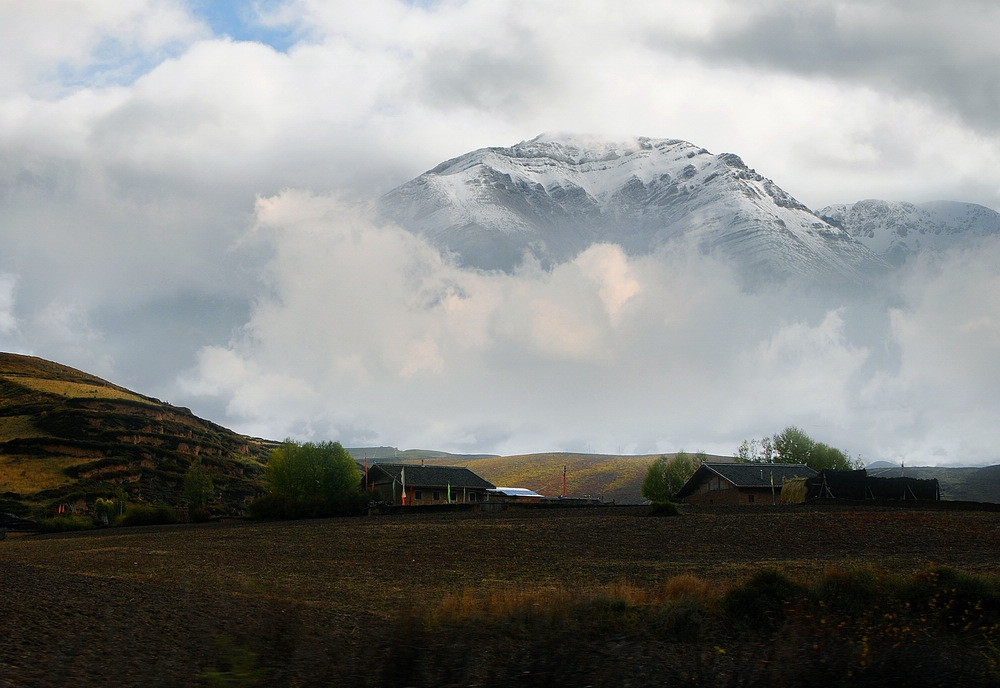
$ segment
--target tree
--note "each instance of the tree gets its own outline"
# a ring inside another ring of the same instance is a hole
[[[745,461],[757,463],[779,463],[804,464],[818,471],[825,469],[848,470],[862,467],[860,459],[851,460],[845,452],[822,443],[817,443],[802,430],[795,426],[791,426],[770,438],[743,440],[736,453],[737,461]]]
[[[189,508],[192,513],[203,508],[214,495],[214,485],[206,469],[201,462],[201,458],[196,458],[185,476],[184,485],[184,495],[188,502]]]
[[[267,505],[270,515],[281,517],[320,516],[351,512],[357,508],[361,491],[361,476],[356,463],[339,442],[308,443],[299,444],[287,439],[281,447],[272,451],[269,457],[266,472],[266,484],[272,498],[271,503]]]
[[[847,470],[862,468],[860,459],[851,461],[843,451],[818,442],[813,448],[808,465],[815,470],[820,471],[824,469]]]
[[[676,495],[701,464],[705,456],[704,452],[700,452],[693,458],[682,451],[671,457],[664,455],[654,460],[647,470],[647,474],[643,481],[641,488],[641,495],[650,501],[656,503],[664,503],[672,501]]]
[[[665,454],[652,462],[647,469],[647,473],[642,483],[640,491],[642,497],[654,503],[664,503],[670,501],[672,496],[667,485],[666,471],[669,459]]]
[[[771,463],[774,459],[774,446],[772,437],[765,437],[758,439],[744,440],[739,447],[736,454],[736,462]]]
[[[111,499],[97,498],[94,507],[94,511],[95,521],[99,522],[103,525],[109,525],[114,519],[117,508],[115,500]]]

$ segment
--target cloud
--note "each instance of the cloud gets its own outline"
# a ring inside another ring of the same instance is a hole
[[[268,296],[260,300],[244,330],[227,346],[206,347],[184,383],[187,394],[224,402],[231,424],[273,437],[338,438],[350,445],[375,443],[503,453],[548,450],[667,452],[683,447],[730,454],[742,439],[771,433],[795,423],[818,439],[869,458],[904,458],[908,461],[988,461],[999,438],[986,417],[998,410],[987,371],[996,369],[998,306],[971,297],[998,280],[994,251],[950,255],[932,267],[916,268],[896,285],[891,308],[880,291],[862,300],[783,287],[743,292],[725,262],[684,250],[631,259],[614,245],[595,245],[572,261],[546,271],[529,264],[514,275],[461,270],[408,232],[372,223],[365,209],[330,196],[289,191],[257,201],[256,220],[244,243],[272,243],[273,257],[266,269]],[[941,362],[949,331],[960,331],[961,362]],[[967,404],[949,401],[971,393],[982,409],[978,424],[967,422]],[[953,299],[964,306],[944,315]]]
[[[46,3],[4,3],[0,10],[0,39],[6,47],[0,60],[0,93],[10,93],[10,89],[27,89],[38,94],[56,94],[64,91],[65,81],[76,85],[81,82],[118,83],[129,81],[156,61],[206,35],[205,28],[188,14],[185,2],[169,0],[90,0],[84,3],[73,0],[54,0]]]
[[[716,60],[805,75],[866,84],[908,98],[926,98],[949,109],[974,128],[993,134],[997,132],[996,110],[1000,99],[1000,53],[990,31],[1000,18],[1000,7],[977,0],[942,5],[936,3],[883,0],[876,2],[853,1],[833,3],[779,0],[752,4],[728,2],[718,3],[711,29],[697,36],[680,36],[671,28],[653,27],[650,32],[651,42],[668,50],[690,50]]]
[[[17,320],[14,310],[15,303],[16,275],[0,273],[0,334],[9,334],[16,331],[18,327]]]
[[[258,4],[243,36],[281,36],[281,47],[211,33],[224,25],[198,2],[155,0],[6,4],[0,12],[0,220],[0,348],[41,354],[186,406],[255,435],[312,437],[481,450],[560,448],[715,449],[798,422],[826,442],[883,456],[936,454],[952,461],[989,455],[995,325],[998,320],[988,252],[929,263],[862,302],[782,290],[745,294],[715,259],[684,251],[638,259],[601,245],[548,272],[530,264],[515,276],[462,271],[407,233],[373,224],[364,208],[379,195],[445,160],[483,146],[507,146],[546,131],[683,138],[716,152],[733,152],[811,207],[872,197],[914,201],[947,198],[1000,206],[1000,144],[993,119],[997,63],[993,41],[981,38],[997,11],[990,3],[788,3],[581,3],[568,14],[563,3],[525,0],[412,3],[378,0],[361,5],[300,0]]]

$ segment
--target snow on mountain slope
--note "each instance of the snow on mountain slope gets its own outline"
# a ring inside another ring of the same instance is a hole
[[[715,155],[686,141],[643,138],[617,142],[584,137],[543,135],[508,148],[485,148],[451,159],[386,194],[379,202],[381,216],[427,238],[441,249],[455,253],[464,265],[486,269],[514,270],[527,252],[547,265],[569,260],[595,242],[617,243],[632,255],[648,254],[677,239],[693,242],[703,251],[720,251],[737,262],[749,276],[759,279],[824,275],[858,281],[886,264],[843,229],[828,224],[772,182],[749,168],[734,154]]]
[[[924,250],[942,250],[958,244],[990,236],[1000,236],[1000,214],[981,205],[948,201],[940,201],[918,204],[870,199],[851,204],[841,204],[825,207],[816,213],[832,224],[842,228],[894,265],[902,264],[909,256]]]

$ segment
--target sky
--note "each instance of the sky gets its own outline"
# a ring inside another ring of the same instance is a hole
[[[502,454],[550,451],[653,453],[686,450],[730,455],[743,439],[767,436],[792,425],[865,461],[968,465],[1000,462],[1000,246],[990,244],[913,262],[859,299],[779,287],[746,293],[717,258],[695,254],[629,258],[613,245],[597,246],[548,272],[531,265],[511,275],[459,269],[413,235],[373,221],[372,205],[387,191],[450,158],[485,146],[508,146],[546,132],[684,139],[716,153],[732,152],[811,208],[872,198],[899,201],[958,200],[1000,209],[1000,5],[988,0],[887,0],[639,1],[485,0],[398,1],[5,0],[0,9],[0,349],[55,360],[173,404],[243,433],[260,437]]]

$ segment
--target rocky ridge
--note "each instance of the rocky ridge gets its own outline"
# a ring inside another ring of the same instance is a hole
[[[925,203],[891,202],[875,199],[867,199],[856,203],[831,205],[818,210],[817,214],[829,223],[845,230],[893,265],[901,265],[910,257],[923,251],[938,251],[989,237],[1000,236],[1000,214],[981,205],[949,201],[938,201]]]

